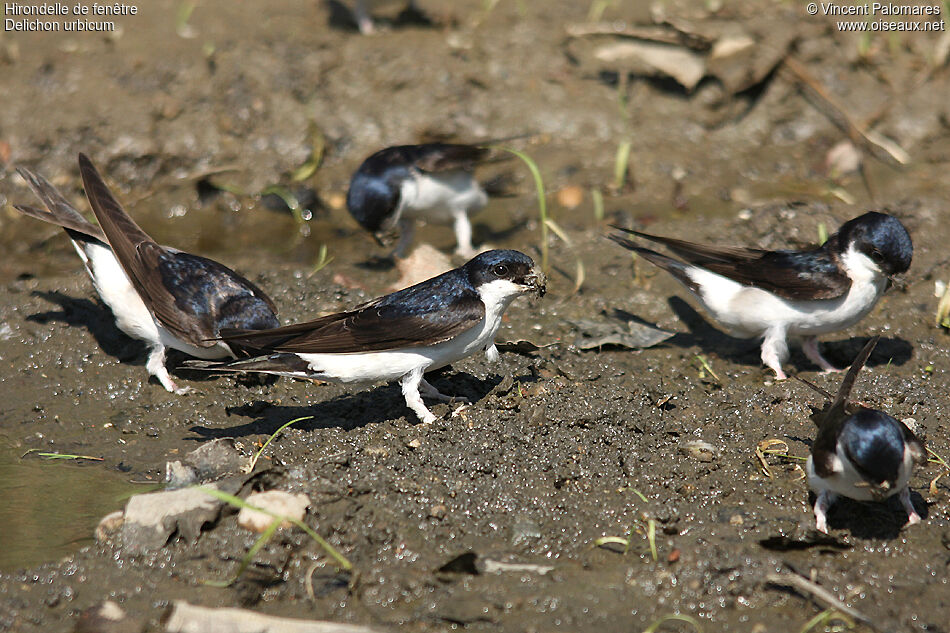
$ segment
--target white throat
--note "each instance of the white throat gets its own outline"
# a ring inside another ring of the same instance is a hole
[[[841,256],[841,263],[847,275],[856,283],[866,283],[870,282],[881,281],[885,276],[880,267],[870,258],[856,249],[852,244]]]

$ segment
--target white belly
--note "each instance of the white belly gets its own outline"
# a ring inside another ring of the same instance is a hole
[[[134,288],[111,249],[94,243],[86,243],[82,248],[85,263],[90,271],[95,289],[103,301],[112,311],[118,328],[132,338],[143,341],[151,347],[160,344],[203,359],[219,359],[233,356],[227,346],[222,342],[210,347],[199,347],[183,341],[169,332],[156,320]]]
[[[692,268],[690,274],[703,291],[698,298],[715,319],[735,334],[745,337],[761,336],[769,329],[783,329],[793,336],[815,336],[847,328],[857,323],[870,312],[884,291],[886,281],[885,277],[854,280],[848,292],[840,298],[821,300],[787,300],[761,289],[743,285],[704,269]]]
[[[468,214],[482,209],[487,203],[487,195],[471,174],[463,171],[436,173],[415,173],[414,177],[404,180],[401,190],[399,216],[409,219],[420,219],[445,224],[452,223],[460,213]]]
[[[348,354],[315,354],[299,353],[299,357],[308,362],[312,371],[318,375],[312,377],[333,382],[350,383],[383,382],[397,379],[414,370],[431,371],[445,366],[468,356],[491,345],[500,322],[500,313],[497,318],[485,318],[475,326],[453,339],[431,346]]]

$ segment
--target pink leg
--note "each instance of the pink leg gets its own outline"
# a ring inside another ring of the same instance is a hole
[[[905,487],[901,492],[899,497],[902,505],[906,511],[908,516],[907,525],[912,525],[920,522],[921,518],[915,509],[911,501],[909,488]]]
[[[816,529],[821,532],[826,534],[828,533],[827,520],[827,512],[835,498],[834,492],[826,491],[822,491],[818,493],[814,508],[814,512],[816,520]]]
[[[820,367],[823,372],[830,373],[841,371],[824,358],[820,352],[817,337],[805,337],[802,342],[802,348],[807,358]]]

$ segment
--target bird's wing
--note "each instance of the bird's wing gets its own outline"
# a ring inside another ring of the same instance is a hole
[[[116,256],[137,292],[151,312],[168,331],[187,342],[203,348],[215,345],[220,320],[227,317],[227,304],[236,298],[250,294],[263,301],[273,314],[275,308],[270,298],[250,282],[229,268],[212,260],[161,246],[152,240],[121,207],[88,157],[80,153],[80,170],[88,199]]]
[[[45,204],[46,210],[26,205],[14,205],[18,210],[36,219],[59,226],[105,243],[106,237],[101,229],[87,220],[76,210],[54,186],[41,176],[23,167],[18,167],[17,171],[29,185],[33,192]]]
[[[433,143],[422,145],[405,147],[405,158],[416,168],[424,172],[439,172],[459,170],[472,171],[477,164],[485,161],[492,151],[488,148],[477,146],[460,144]]]
[[[850,288],[851,280],[841,269],[833,254],[828,249],[818,248],[808,251],[775,251],[738,247],[703,245],[673,238],[657,236],[619,227],[615,228],[667,246],[673,252],[687,262],[714,272],[742,284],[761,288],[786,299],[797,300],[831,299],[843,296]]]
[[[235,342],[244,348],[270,352],[315,353],[351,353],[381,351],[435,344],[448,340],[475,326],[485,317],[484,303],[473,289],[455,293],[450,301],[446,301],[429,287],[416,292],[417,296],[405,295],[395,298],[406,290],[381,298],[350,311],[331,315],[312,321],[264,331],[222,331],[222,338],[228,342]],[[424,291],[429,293],[428,302],[423,295]]]

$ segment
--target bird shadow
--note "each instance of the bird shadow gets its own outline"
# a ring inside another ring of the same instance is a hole
[[[372,19],[374,24],[385,29],[390,29],[414,27],[434,27],[435,23],[430,17],[413,5],[407,3],[407,6],[394,18],[379,17],[373,14]],[[358,25],[350,8],[339,0],[323,0],[328,12],[328,27],[335,29],[354,32],[359,32]]]
[[[260,401],[226,409],[226,416],[250,419],[245,423],[224,427],[193,426],[189,429],[199,437],[190,439],[203,441],[208,439],[241,437],[264,434],[270,435],[288,421],[299,418],[307,418],[295,424],[294,428],[307,431],[336,428],[347,431],[404,417],[411,422],[419,423],[412,411],[407,407],[399,384],[392,383],[354,393],[343,394],[322,402],[299,406],[278,405]],[[449,377],[444,369],[426,375],[426,381],[444,393],[465,398],[474,403],[488,395],[505,379],[495,374],[483,379],[464,372],[454,373]],[[427,400],[425,404],[439,416],[441,404]],[[441,411],[442,418],[458,404],[448,404]],[[522,382],[531,380],[525,376]]]
[[[104,352],[121,363],[136,366],[142,366],[146,364],[147,347],[143,341],[129,337],[116,326],[114,316],[109,308],[88,299],[71,297],[58,291],[46,292],[33,290],[32,295],[59,306],[61,310],[52,310],[33,314],[26,317],[27,321],[43,324],[54,322],[76,327],[84,327]],[[168,348],[166,352],[167,358],[166,365],[175,377],[197,382],[205,382],[217,379],[218,375],[190,370],[186,367],[179,367],[182,361],[191,357],[187,353]],[[244,384],[273,384],[278,377],[272,376],[261,378],[253,376],[239,380]],[[160,384],[157,378],[149,375],[149,382]]]
[[[61,310],[52,310],[33,314],[26,317],[27,321],[43,324],[54,322],[85,328],[104,352],[123,363],[144,364],[146,347],[142,342],[129,337],[116,326],[113,315],[109,309],[88,299],[80,299],[57,292],[32,291],[32,296],[41,298],[58,306]]]
[[[907,516],[897,496],[896,494],[882,502],[863,502],[844,497],[838,497],[829,509],[827,516],[829,529],[846,529],[856,538],[872,540],[891,540],[899,537],[907,521]],[[923,521],[929,516],[929,506],[920,494],[915,491],[910,491],[911,501]],[[813,508],[816,495],[812,492],[809,498]]]
[[[674,296],[668,299],[669,307],[687,328],[688,332],[678,333],[665,342],[680,348],[700,347],[705,350],[714,350],[719,357],[737,364],[761,366],[760,339],[746,339],[734,337],[716,328],[701,314],[683,299]],[[905,339],[895,338],[881,338],[866,365],[872,367],[891,364],[901,366],[911,359],[914,347]],[[865,336],[821,343],[822,353],[835,367],[847,368],[871,337]],[[789,345],[790,356],[788,364],[798,371],[814,371],[818,369],[804,354],[798,345]]]

